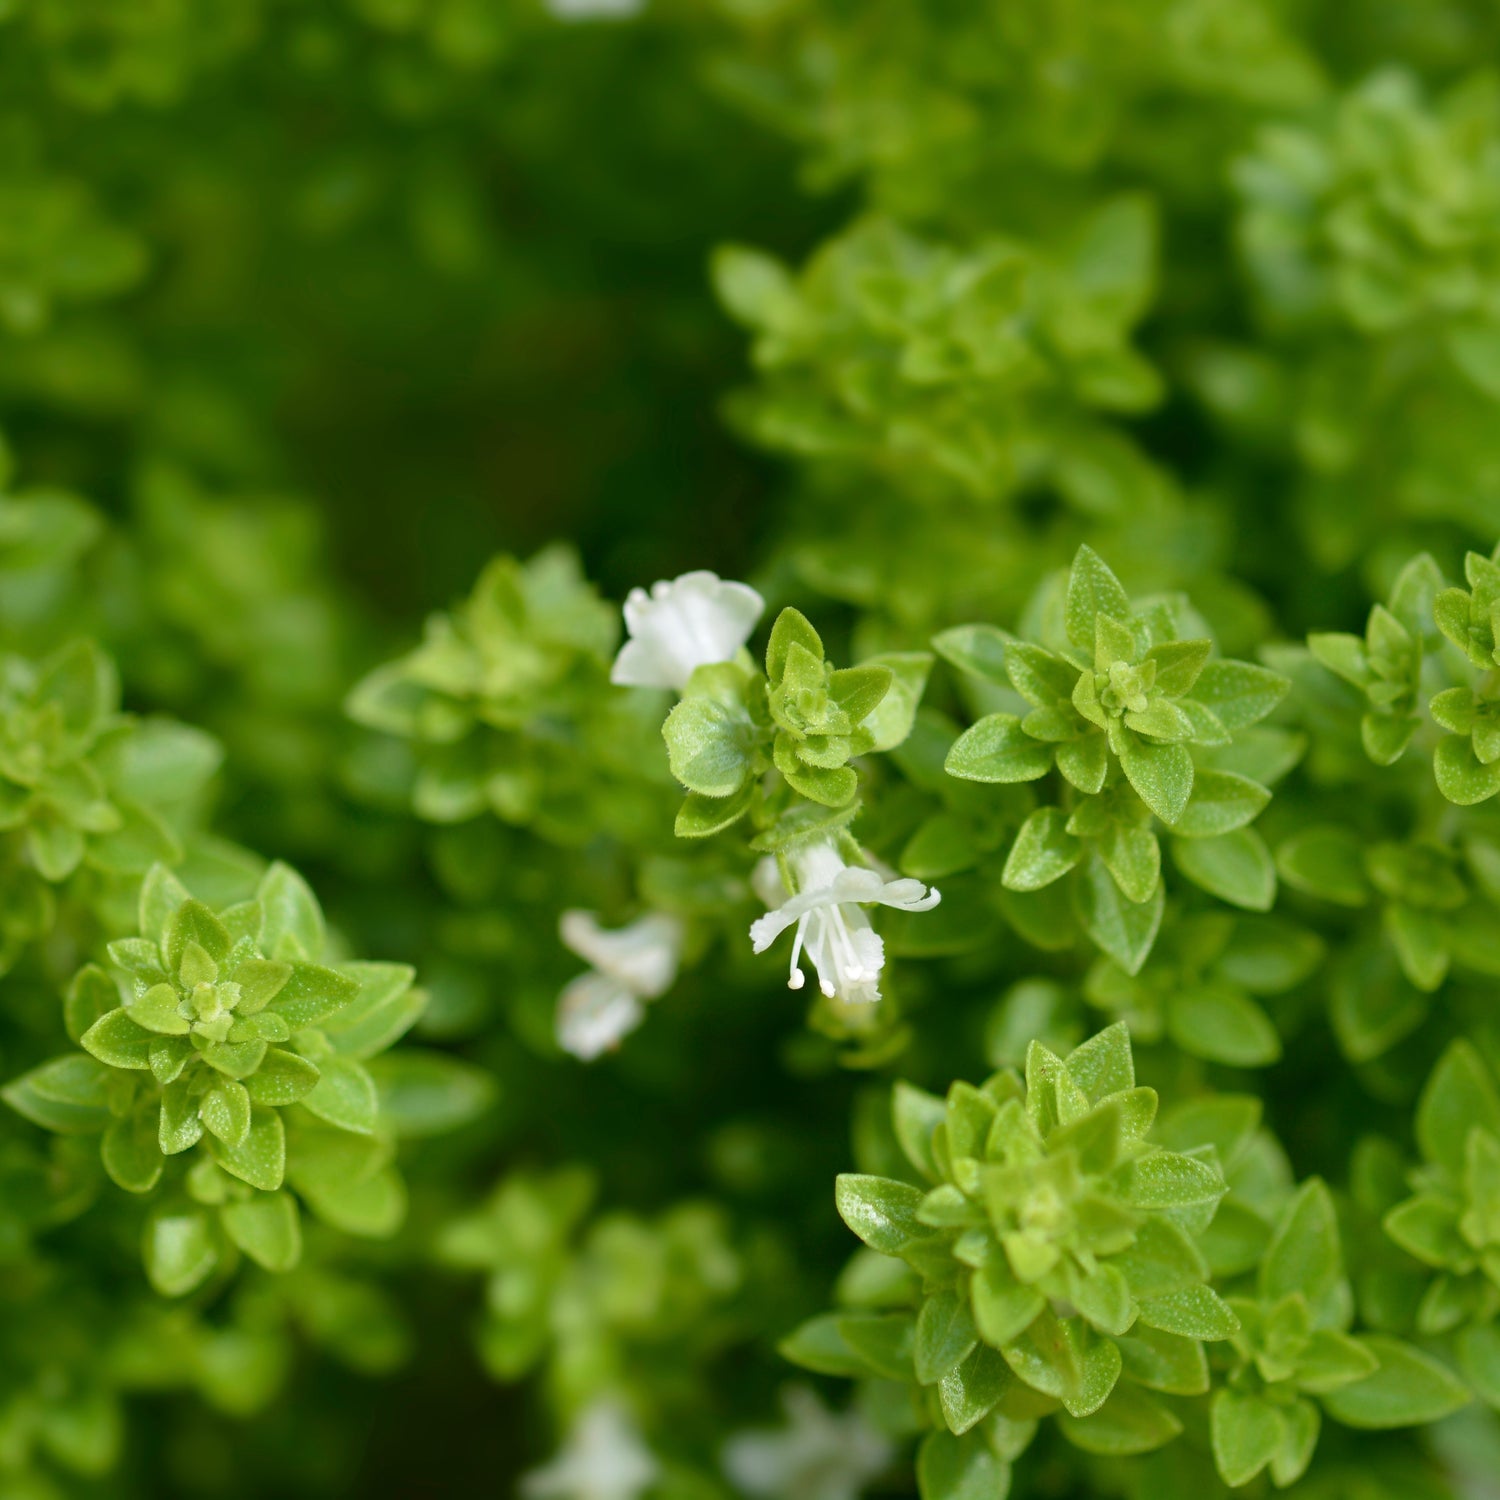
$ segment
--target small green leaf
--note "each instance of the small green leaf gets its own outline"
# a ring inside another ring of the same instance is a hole
[[[153,1214],[146,1224],[143,1243],[143,1259],[152,1286],[164,1296],[175,1297],[186,1295],[204,1282],[218,1266],[220,1253],[218,1241],[207,1213],[197,1208],[164,1208]]]
[[[741,790],[751,773],[755,730],[747,711],[706,696],[688,696],[676,705],[662,727],[672,774],[689,791],[710,799],[728,798]]]
[[[1151,1452],[1166,1445],[1182,1432],[1182,1425],[1169,1409],[1137,1387],[1122,1381],[1099,1410],[1086,1418],[1073,1418],[1064,1413],[1057,1417],[1058,1430],[1067,1441],[1086,1452],[1108,1457],[1125,1457]]]
[[[994,625],[976,624],[953,627],[932,638],[932,646],[942,657],[960,670],[981,680],[1000,685],[1009,680],[1006,668],[1006,656],[1009,637]]]
[[[1486,764],[1477,758],[1471,738],[1451,734],[1442,736],[1434,750],[1433,767],[1438,788],[1448,801],[1461,806],[1469,806],[1485,801],[1500,790],[1500,759]]]
[[[1155,744],[1127,730],[1122,730],[1116,743],[1122,767],[1133,788],[1150,809],[1168,825],[1178,823],[1188,805],[1194,782],[1194,767],[1190,752],[1181,744]]]
[[[1253,725],[1273,711],[1288,691],[1290,683],[1286,677],[1262,667],[1234,660],[1214,659],[1206,663],[1193,689],[1192,698],[1212,711],[1226,729],[1233,732]]]
[[[363,1065],[352,1059],[335,1056],[324,1059],[316,1085],[300,1098],[302,1106],[337,1128],[365,1134],[373,1133],[378,1113],[378,1099],[373,1079]]]
[[[788,660],[794,646],[799,647],[821,662],[825,654],[821,638],[806,617],[794,608],[786,607],[780,613],[772,628],[768,642],[766,661],[766,673],[772,684],[779,684],[784,676]]]
[[[1241,828],[1213,837],[1185,839],[1176,837],[1170,842],[1174,862],[1181,873],[1203,890],[1241,908],[1254,911],[1268,911],[1275,901],[1276,869],[1264,842],[1252,828]]]
[[[836,1180],[836,1206],[846,1225],[871,1248],[887,1254],[898,1254],[907,1243],[929,1233],[916,1217],[923,1195],[919,1189],[890,1179],[842,1173]]]
[[[258,1193],[249,1199],[225,1204],[220,1211],[220,1219],[229,1238],[249,1257],[267,1270],[280,1273],[293,1269],[300,1261],[302,1244],[299,1214],[295,1200],[289,1193],[280,1191],[271,1193]]]
[[[1347,1426],[1363,1429],[1383,1429],[1423,1425],[1439,1421],[1470,1403],[1469,1389],[1445,1366],[1412,1345],[1389,1337],[1371,1335],[1361,1342],[1379,1361],[1378,1371],[1321,1397],[1328,1415]]]
[[[1006,1500],[1010,1487],[1010,1465],[994,1453],[977,1432],[958,1437],[946,1432],[932,1432],[924,1439],[917,1455],[917,1483],[920,1500]]]
[[[1248,996],[1231,986],[1207,983],[1179,988],[1168,998],[1166,1013],[1168,1031],[1174,1042],[1189,1054],[1235,1067],[1264,1067],[1280,1059],[1282,1049],[1278,1032],[1263,1010]]]
[[[149,1069],[152,1034],[136,1024],[123,1007],[106,1014],[93,1024],[80,1040],[82,1046],[95,1058],[111,1067],[125,1069]]]
[[[245,1086],[249,1099],[260,1105],[275,1107],[288,1105],[303,1100],[315,1090],[320,1080],[320,1068],[289,1049],[269,1048],[255,1071],[246,1078]]]
[[[316,961],[322,953],[325,937],[323,914],[316,898],[304,879],[291,867],[279,861],[272,864],[261,881],[256,895],[262,912],[258,947],[262,953],[271,959]]]
[[[286,1149],[284,1128],[280,1116],[272,1109],[258,1107],[253,1110],[249,1131],[239,1146],[231,1146],[219,1141],[210,1141],[215,1161],[230,1174],[265,1192],[273,1192],[281,1186],[285,1172]]]
[[[244,1085],[232,1079],[223,1078],[204,1094],[199,1106],[199,1115],[206,1129],[224,1145],[233,1148],[243,1145],[249,1133],[251,1122],[251,1099]]]
[[[1003,883],[1010,889],[1024,891],[1040,889],[1068,872],[1080,859],[1083,849],[1081,841],[1066,831],[1067,815],[1061,808],[1045,807],[1033,812],[1022,826],[1007,858],[1002,877]]]
[[[1222,771],[1200,770],[1195,773],[1190,799],[1182,815],[1173,826],[1172,832],[1183,837],[1211,837],[1230,832],[1253,821],[1271,798],[1269,791],[1249,778]]]
[[[975,1348],[979,1336],[966,1301],[952,1291],[938,1291],[925,1299],[917,1319],[914,1349],[914,1361],[917,1381],[923,1385],[933,1385],[959,1366]]]
[[[135,1110],[128,1116],[111,1121],[101,1141],[101,1158],[107,1174],[119,1186],[129,1192],[146,1193],[156,1186],[163,1173],[165,1162],[157,1141],[156,1123],[152,1113]]]
[[[0,1094],[12,1109],[44,1129],[66,1134],[92,1134],[104,1129],[111,1119],[108,1102],[111,1071],[93,1058],[69,1055],[44,1063],[6,1084]]]
[[[1095,642],[1095,618],[1102,614],[1124,624],[1132,619],[1129,598],[1120,582],[1096,552],[1085,545],[1079,548],[1073,562],[1068,581],[1064,617],[1068,639],[1078,648],[1092,652]]]
[[[1215,1394],[1211,1410],[1211,1440],[1213,1454],[1221,1479],[1235,1489],[1246,1484],[1267,1466],[1280,1449],[1284,1440],[1283,1424],[1277,1408],[1261,1396],[1222,1389]]]
[[[1142,903],[1131,903],[1124,897],[1101,859],[1092,855],[1073,874],[1071,891],[1074,909],[1080,923],[1097,946],[1131,975],[1139,973],[1155,941],[1164,909],[1164,889],[1159,882],[1151,899]]]
[[[1328,1190],[1322,1180],[1313,1177],[1303,1184],[1281,1213],[1269,1247],[1259,1267],[1258,1285],[1261,1299],[1269,1304],[1298,1292],[1306,1299],[1316,1328],[1346,1324],[1350,1305],[1348,1286],[1345,1281],[1336,1213]]]
[[[962,734],[949,751],[945,763],[948,774],[961,779],[991,783],[1014,783],[1039,779],[1051,768],[1054,752],[1050,745],[1033,740],[1021,729],[1020,721],[1014,715],[999,713],[984,717]]]
[[[1455,1180],[1463,1180],[1466,1146],[1470,1130],[1477,1126],[1500,1138],[1500,1100],[1491,1073],[1471,1043],[1461,1039],[1452,1043],[1440,1058],[1421,1095],[1415,1119],[1416,1138],[1426,1159],[1444,1166]]]

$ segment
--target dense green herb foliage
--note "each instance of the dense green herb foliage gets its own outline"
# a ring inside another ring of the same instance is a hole
[[[1490,0],[179,0],[170,4],[13,0],[0,13],[0,1500],[510,1493],[567,1500],[1044,1500],[1049,1497],[1481,1500],[1500,1460],[1500,98]]]

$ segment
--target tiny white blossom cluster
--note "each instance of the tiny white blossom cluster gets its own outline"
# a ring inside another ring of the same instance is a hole
[[[610,1398],[603,1398],[584,1410],[573,1424],[561,1449],[550,1462],[524,1475],[519,1489],[525,1500],[637,1500],[658,1480],[659,1466],[624,1405]]]
[[[650,590],[632,589],[622,609],[629,638],[622,646],[612,667],[611,680],[618,685],[684,690],[696,667],[732,661],[748,639],[765,609],[761,595],[744,583],[721,580],[712,571],[692,571],[671,581],[657,581]]]
[[[592,966],[568,984],[559,998],[556,1019],[556,1036],[560,1047],[586,1062],[615,1047],[644,1020],[644,1003],[662,995],[676,979],[683,935],[682,924],[671,915],[652,913],[625,927],[612,930],[602,928],[593,914],[573,909],[562,914],[559,936],[568,948]]]
[[[848,864],[833,841],[823,840],[793,850],[786,856],[796,890],[788,894],[775,859],[763,860],[754,877],[755,891],[771,910],[749,928],[754,953],[764,952],[786,928],[796,926],[787,985],[799,990],[805,982],[799,963],[804,950],[814,966],[823,995],[848,1003],[867,1004],[880,1000],[878,980],[884,965],[884,946],[861,906],[880,905],[911,912],[927,911],[939,903],[941,893],[912,878],[887,879],[873,868]]]
[[[782,1403],[788,1423],[780,1429],[748,1431],[734,1436],[725,1446],[722,1460],[725,1474],[740,1493],[758,1500],[857,1500],[867,1485],[887,1471],[895,1456],[895,1447],[856,1409],[840,1414],[830,1411],[810,1387],[795,1384],[782,1390]]]

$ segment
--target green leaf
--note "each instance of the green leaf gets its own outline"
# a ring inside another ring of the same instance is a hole
[[[945,1120],[946,1104],[943,1099],[902,1081],[896,1081],[892,1096],[892,1123],[897,1140],[908,1159],[928,1181],[938,1181],[940,1174],[933,1152],[932,1140],[934,1129]]]
[[[1068,872],[1081,858],[1083,847],[1081,841],[1066,831],[1067,815],[1061,808],[1045,807],[1033,812],[1023,824],[1009,853],[1002,877],[1003,883],[1010,889],[1024,891],[1040,889]]]
[[[951,1433],[960,1436],[974,1427],[990,1413],[1009,1389],[1015,1386],[1015,1379],[1001,1355],[984,1344],[978,1344],[962,1363],[947,1373],[939,1383],[939,1397],[944,1419]]]
[[[81,1045],[95,1058],[113,1068],[128,1069],[149,1069],[152,1034],[136,1024],[123,1007],[106,1014],[93,1024],[80,1040]]]
[[[998,713],[983,718],[962,734],[949,750],[945,763],[947,774],[961,779],[991,783],[1013,783],[1034,780],[1046,774],[1052,765],[1053,751],[1050,745],[1033,740],[1021,730],[1020,721],[1014,715]]]
[[[1212,711],[1224,726],[1231,732],[1253,725],[1273,711],[1288,691],[1290,683],[1286,677],[1262,667],[1239,661],[1214,659],[1205,664],[1192,692],[1192,698]]]
[[[1121,730],[1116,745],[1122,767],[1134,790],[1154,813],[1169,825],[1177,823],[1187,807],[1194,783],[1194,767],[1190,752],[1182,744],[1154,744],[1127,730]]]
[[[258,945],[262,954],[272,959],[316,961],[322,953],[325,939],[323,914],[315,896],[303,878],[290,866],[278,861],[272,864],[261,881],[256,894],[261,910],[261,925]]]
[[[240,1144],[233,1146],[214,1140],[210,1145],[214,1158],[223,1169],[262,1191],[273,1192],[281,1186],[285,1172],[286,1154],[285,1133],[280,1116],[272,1109],[258,1107],[253,1110],[248,1133]]]
[[[1011,1473],[1009,1464],[995,1454],[976,1432],[959,1437],[946,1432],[932,1432],[924,1439],[917,1455],[917,1483],[920,1500],[1005,1500],[1009,1493]]]
[[[101,1158],[107,1174],[119,1186],[129,1192],[144,1193],[151,1191],[161,1178],[166,1163],[157,1143],[156,1121],[152,1113],[134,1110],[129,1116],[112,1120],[104,1133],[101,1143]]]
[[[1134,1064],[1129,1032],[1125,1024],[1118,1022],[1101,1030],[1074,1049],[1065,1059],[1066,1072],[1093,1105],[1110,1095],[1127,1091],[1135,1087]]]
[[[1222,771],[1200,770],[1195,773],[1190,800],[1171,831],[1181,837],[1211,837],[1233,831],[1253,821],[1271,798],[1269,791],[1249,778]]]
[[[1239,1331],[1239,1323],[1230,1307],[1206,1285],[1194,1285],[1140,1301],[1139,1316],[1142,1323],[1164,1332],[1204,1341],[1216,1341],[1230,1338]]]
[[[1169,1409],[1137,1387],[1123,1381],[1116,1386],[1109,1399],[1098,1411],[1085,1418],[1073,1418],[1062,1412],[1057,1418],[1058,1430],[1072,1445],[1090,1453],[1108,1457],[1125,1457],[1151,1452],[1166,1445],[1182,1432],[1182,1425]]]
[[[251,1098],[244,1085],[232,1079],[222,1078],[203,1095],[199,1108],[199,1115],[206,1129],[226,1147],[235,1148],[243,1146],[247,1139],[251,1125]]]
[[[755,730],[747,711],[706,696],[688,696],[676,705],[662,727],[672,773],[689,791],[710,799],[727,798],[740,791],[752,771]]]
[[[92,1134],[104,1129],[111,1119],[108,1103],[110,1070],[91,1057],[68,1055],[44,1063],[6,1084],[0,1094],[11,1108],[42,1128],[64,1134]]]
[[[887,1254],[899,1254],[907,1243],[929,1233],[916,1216],[924,1194],[919,1189],[890,1179],[854,1174],[841,1174],[836,1181],[835,1206],[846,1224],[867,1246]]]
[[[340,972],[355,982],[358,991],[354,1000],[322,1019],[321,1029],[340,1054],[366,1060],[386,1050],[412,1027],[427,1005],[426,993],[412,988],[415,971],[403,964],[371,962],[351,962],[340,965]]]
[[[975,1273],[971,1282],[971,1303],[976,1324],[985,1341],[993,1347],[1001,1348],[1020,1336],[1046,1306],[1046,1299],[1037,1287],[1018,1283],[1007,1265],[998,1259],[993,1259]]]
[[[1463,1179],[1467,1138],[1471,1129],[1476,1126],[1500,1137],[1500,1097],[1489,1069],[1471,1044],[1461,1039],[1451,1043],[1435,1067],[1421,1095],[1415,1119],[1416,1138],[1426,1159],[1444,1167],[1456,1181]]]
[[[721,798],[704,796],[695,792],[689,793],[680,805],[674,824],[674,834],[680,838],[707,838],[734,824],[748,812],[755,800],[757,789],[755,781],[751,778],[737,793]]]
[[[149,869],[142,883],[138,906],[138,922],[141,936],[160,944],[165,936],[168,924],[179,909],[192,898],[189,891],[166,865],[158,863]]]
[[[1164,909],[1164,892],[1160,882],[1151,899],[1142,903],[1131,903],[1124,897],[1101,859],[1092,855],[1074,873],[1071,893],[1074,909],[1079,921],[1095,944],[1130,975],[1139,973],[1155,941]]]
[[[986,623],[953,627],[933,637],[931,644],[942,657],[964,673],[1001,686],[1009,681],[1006,666],[1006,656],[1010,638],[997,627]]]
[[[1287,883],[1300,892],[1343,906],[1358,908],[1368,903],[1371,893],[1365,869],[1363,845],[1349,832],[1341,828],[1323,825],[1311,827],[1293,835],[1278,846],[1275,862],[1278,870]]]
[[[1177,988],[1166,1003],[1167,1028],[1172,1040],[1188,1054],[1235,1067],[1264,1067],[1280,1059],[1282,1049],[1278,1032],[1263,1010],[1245,994],[1232,986],[1207,983]]]
[[[260,1105],[275,1107],[284,1106],[303,1100],[317,1088],[321,1075],[319,1067],[292,1051],[280,1048],[270,1048],[255,1071],[246,1078],[245,1086],[249,1099]]]
[[[975,1348],[978,1334],[966,1300],[951,1291],[938,1291],[925,1299],[917,1319],[914,1349],[914,1361],[917,1381],[923,1385],[933,1385],[959,1366]]]
[[[158,1129],[159,1148],[165,1156],[179,1154],[196,1145],[203,1135],[204,1127],[200,1118],[198,1097],[192,1092],[184,1079],[165,1086],[162,1091]]]
[[[794,646],[800,647],[821,662],[825,654],[821,638],[806,617],[794,608],[786,607],[780,613],[772,628],[768,642],[766,661],[766,674],[773,684],[779,684],[784,676],[788,660]]]
[[[315,1025],[355,1000],[360,992],[360,980],[348,974],[315,964],[293,961],[290,966],[290,975],[267,1007],[283,1017],[294,1031]]]
[[[1171,843],[1174,862],[1181,873],[1202,889],[1234,905],[1253,911],[1268,911],[1275,900],[1276,870],[1264,842],[1253,829],[1240,828],[1231,832],[1212,837],[1186,839],[1174,838]]]
[[[316,1084],[299,1099],[303,1107],[338,1128],[365,1134],[373,1133],[378,1115],[378,1097],[373,1079],[363,1065],[352,1059],[334,1056],[323,1059]]]
[[[64,1005],[65,1026],[71,1039],[81,1043],[82,1036],[102,1017],[120,1006],[120,992],[108,974],[96,964],[89,964],[78,971],[70,985]]]
[[[175,1297],[186,1295],[204,1282],[218,1266],[220,1254],[219,1243],[206,1211],[196,1208],[163,1208],[148,1218],[143,1237],[143,1259],[152,1286],[164,1296]]]
[[[1471,738],[1449,734],[1442,737],[1434,749],[1433,766],[1437,786],[1447,800],[1462,807],[1484,802],[1500,790],[1500,759],[1486,765],[1477,758]]]
[[[1266,1467],[1281,1448],[1284,1440],[1283,1424],[1277,1408],[1261,1396],[1222,1389],[1215,1394],[1211,1409],[1211,1441],[1215,1464],[1226,1485],[1236,1488],[1246,1484]]]
[[[164,982],[153,986],[127,1000],[124,1011],[131,1021],[147,1031],[159,1034],[185,1036],[192,1030],[192,1023],[180,1012],[181,997],[175,985]]]
[[[1068,580],[1064,616],[1065,630],[1073,646],[1092,652],[1095,642],[1095,619],[1100,613],[1122,623],[1129,622],[1132,614],[1128,596],[1116,576],[1092,549],[1083,544],[1075,556]]]
[[[228,932],[215,914],[201,901],[190,899],[180,906],[168,921],[163,940],[163,950],[169,972],[176,974],[189,944],[195,944],[217,963],[227,957],[231,944]]]
[[[872,736],[871,751],[884,752],[901,745],[911,733],[933,660],[929,653],[889,653],[870,658],[861,666],[883,668],[891,673],[889,686],[876,708],[859,717],[858,721]]]
[[[1315,1328],[1346,1324],[1350,1306],[1334,1205],[1326,1185],[1316,1177],[1305,1182],[1281,1213],[1269,1247],[1259,1267],[1258,1288],[1262,1300],[1270,1304],[1298,1292],[1307,1300]]]
[[[1217,1202],[1227,1190],[1222,1173],[1208,1160],[1178,1152],[1158,1150],[1136,1158],[1131,1164],[1125,1176],[1125,1191],[1129,1204],[1140,1209],[1170,1209]]]
[[[225,1204],[220,1211],[221,1222],[230,1240],[260,1266],[274,1272],[285,1272],[294,1268],[300,1260],[302,1244],[299,1214],[295,1200],[289,1193],[280,1191],[272,1193],[258,1193],[249,1199]]]
[[[1456,1341],[1456,1350],[1461,1368],[1466,1378],[1483,1401],[1493,1409],[1500,1408],[1500,1328],[1494,1321],[1466,1328],[1460,1332]]]
[[[406,1047],[388,1057],[373,1059],[368,1070],[378,1093],[380,1122],[402,1139],[425,1138],[457,1129],[484,1115],[493,1105],[497,1090],[493,1075],[470,1063],[438,1052]]]
[[[1422,1425],[1437,1422],[1468,1404],[1472,1397],[1461,1381],[1444,1365],[1408,1343],[1384,1336],[1371,1335],[1361,1342],[1380,1361],[1377,1372],[1321,1397],[1328,1415],[1347,1426],[1363,1429],[1383,1429]]]

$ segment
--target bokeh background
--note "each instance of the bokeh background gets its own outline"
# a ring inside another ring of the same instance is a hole
[[[198,722],[225,744],[218,827],[234,840],[300,864],[361,953],[419,962],[435,997],[422,1037],[485,1073],[493,1091],[447,1135],[411,1148],[412,1216],[399,1240],[350,1252],[382,1293],[333,1357],[303,1325],[261,1379],[255,1298],[193,1312],[221,1331],[222,1369],[129,1380],[129,1434],[110,1473],[47,1479],[69,1494],[233,1497],[502,1495],[555,1445],[544,1393],[494,1379],[474,1345],[478,1280],[433,1266],[440,1229],[512,1169],[590,1161],[607,1204],[650,1216],[693,1194],[727,1202],[759,1290],[744,1306],[678,1306],[704,1341],[702,1463],[740,1419],[768,1419],[781,1371],[770,1342],[820,1303],[848,1245],[827,1201],[864,1085],[819,1037],[798,1037],[774,979],[727,957],[617,1065],[583,1075],[550,1045],[550,1003],[573,967],[551,938],[560,868],[607,897],[619,872],[520,826],[430,835],[389,794],[392,749],[343,715],[349,688],[469,591],[485,559],[566,539],[606,598],[695,566],[755,579],[771,601],[819,608],[831,642],[918,643],[943,623],[1012,617],[1039,576],[1088,536],[1140,590],[1189,585],[1227,648],[1355,618],[1417,544],[1450,561],[1500,528],[1500,94],[1500,5],[1477,0],[652,0],[643,10],[527,0],[0,0],[0,421],[11,493],[0,516],[0,637],[27,652],[91,631],[120,659],[128,707]],[[914,1010],[956,987],[975,998],[922,1045],[933,1076],[973,1072],[1007,963],[1005,947],[911,988]],[[89,1217],[54,1235],[55,1254],[89,1269],[67,1340],[87,1342],[87,1309],[138,1292],[139,1272]],[[716,254],[746,244],[806,272],[792,316]],[[1339,1097],[1313,1099],[1302,1170],[1331,1166]],[[1022,316],[991,269],[1016,254],[1052,289]],[[43,1045],[22,1025],[0,1048],[8,1077]],[[0,1403],[38,1378],[28,1355],[0,1367]],[[1419,1049],[1386,1090],[1393,1110],[1431,1057]],[[1310,1080],[1289,1063],[1271,1092],[1307,1103]],[[686,1332],[655,1312],[665,1362]],[[51,1493],[18,1467],[10,1499]]]

